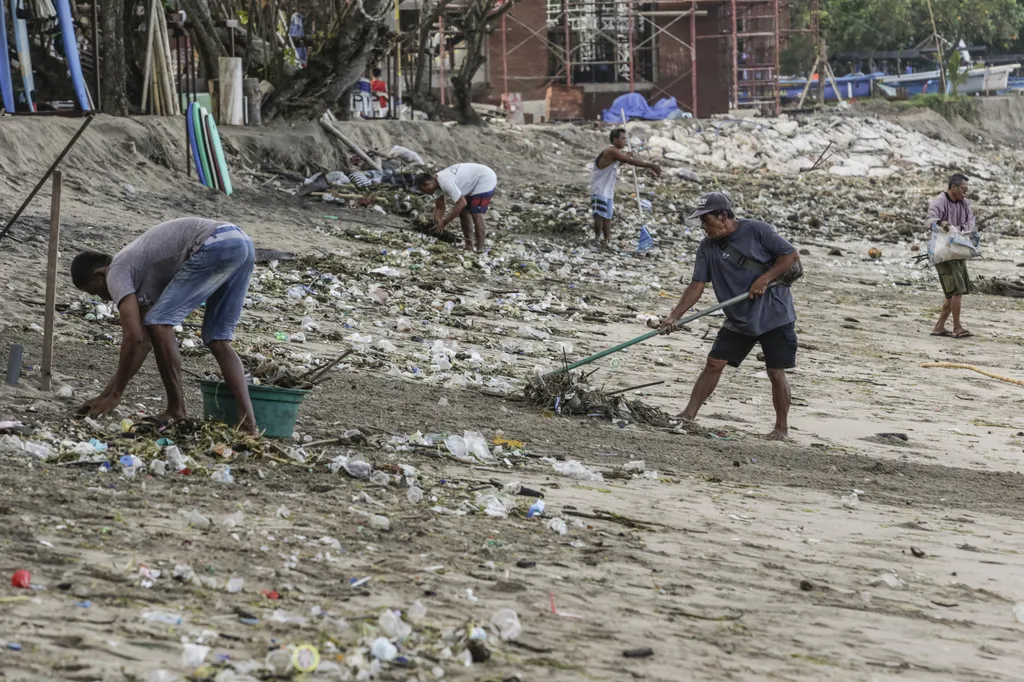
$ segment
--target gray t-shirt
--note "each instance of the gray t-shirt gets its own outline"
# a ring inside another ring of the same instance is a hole
[[[193,217],[167,221],[149,229],[114,256],[107,272],[106,281],[113,303],[117,306],[127,295],[136,294],[141,308],[152,306],[185,262],[196,252],[218,227],[231,223]]]
[[[761,298],[741,302],[724,309],[727,320],[725,327],[748,336],[759,336],[779,327],[795,322],[796,317],[790,288],[782,286],[771,287]],[[751,269],[737,263],[724,248],[723,241],[706,238],[698,246],[692,281],[712,282],[717,299],[721,302],[748,291],[759,275]],[[770,224],[755,220],[738,220],[738,226],[735,232],[726,238],[738,251],[748,258],[770,266],[779,257],[793,253],[796,249],[778,234]]]

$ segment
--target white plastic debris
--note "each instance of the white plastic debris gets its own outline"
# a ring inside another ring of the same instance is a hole
[[[566,535],[568,530],[567,524],[564,519],[558,517],[550,520],[547,525],[548,528],[559,535]]]
[[[389,641],[387,637],[382,636],[373,641],[370,651],[372,656],[376,659],[382,662],[388,662],[392,661],[397,657],[398,651],[396,646]]]
[[[400,613],[387,609],[378,617],[378,624],[382,633],[390,639],[401,642],[407,639],[412,633],[412,626],[402,620]]]
[[[427,609],[418,599],[408,608],[407,617],[412,623],[417,623],[422,622],[426,617],[427,613]]]
[[[517,613],[511,609],[505,608],[497,611],[490,617],[490,625],[497,630],[500,639],[507,641],[512,641],[517,639],[521,633],[522,629]]]
[[[231,467],[228,465],[218,465],[210,476],[211,480],[222,483],[229,484],[234,482],[234,478],[231,472]]]
[[[561,462],[552,458],[544,458],[544,461],[549,462],[556,472],[561,475],[575,480],[582,481],[603,482],[604,479],[602,474],[589,468],[576,460],[569,460]]]
[[[488,488],[477,492],[476,490],[474,499],[476,506],[482,509],[486,515],[496,518],[506,518],[515,507],[516,503],[515,498],[505,493],[500,492],[493,488]]]
[[[892,573],[883,573],[868,584],[875,586],[884,585],[895,590],[901,590],[906,588],[907,586],[906,582],[901,579],[896,575]]]
[[[391,527],[390,521],[386,516],[380,515],[374,515],[369,518],[369,524],[370,528],[380,531],[390,531]]]
[[[46,461],[52,458],[56,455],[52,448],[49,444],[30,441],[25,441],[22,449],[24,453],[32,456],[42,461]]]
[[[496,461],[481,433],[473,431],[466,431],[463,436],[451,435],[444,439],[445,446],[455,459],[462,462],[474,464],[481,463],[489,463]]]
[[[211,527],[211,520],[195,510],[181,511],[189,526],[193,527],[199,530],[206,530]]]
[[[175,472],[179,472],[188,467],[188,457],[182,454],[176,445],[172,445],[165,448],[164,453],[169,467]]]
[[[244,579],[240,577],[233,577],[228,580],[225,590],[229,593],[233,593],[232,594],[241,592],[244,586]]]

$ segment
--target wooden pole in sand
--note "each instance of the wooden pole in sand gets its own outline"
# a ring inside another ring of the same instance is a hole
[[[155,22],[157,14],[152,2],[146,12],[149,17],[147,35],[147,46],[144,60],[143,75],[143,89],[141,101],[141,111],[145,115],[149,99],[149,91],[151,79],[151,72],[153,65],[153,54],[155,35]]]
[[[59,242],[62,175],[60,169],[53,172],[52,184],[50,228],[47,263],[44,333],[41,375],[41,389],[48,392],[51,388],[53,340],[55,317],[55,306],[57,265]]]

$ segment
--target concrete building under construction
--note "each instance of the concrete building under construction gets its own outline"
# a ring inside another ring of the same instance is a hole
[[[499,19],[489,37],[486,73],[479,74],[476,100],[497,104],[503,101],[522,102],[521,109],[534,119],[541,117],[556,120],[593,119],[617,97],[628,92],[639,92],[650,102],[673,96],[683,111],[702,117],[728,112],[732,108],[754,107],[773,114],[779,109],[779,55],[789,23],[786,0],[656,0],[648,3],[629,0],[521,0]]]

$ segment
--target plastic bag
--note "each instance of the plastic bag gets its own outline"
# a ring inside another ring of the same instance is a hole
[[[946,230],[936,222],[932,224],[932,233],[928,245],[928,253],[930,260],[934,264],[955,260],[965,260],[980,256],[980,236],[977,231],[966,233],[951,225]]]
[[[482,435],[478,432],[466,431],[463,436],[451,435],[444,439],[444,443],[448,450],[456,460],[472,464],[493,462],[495,459]]]

